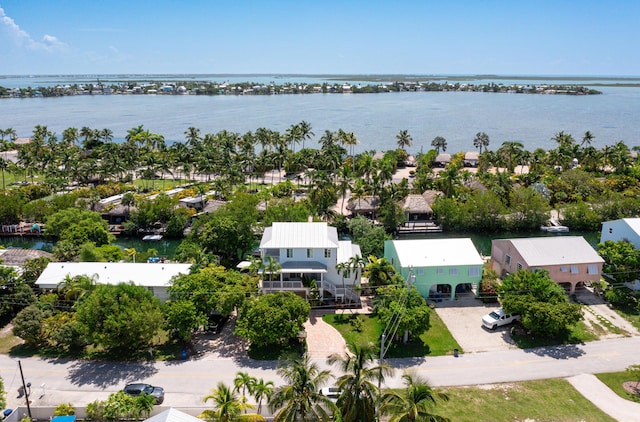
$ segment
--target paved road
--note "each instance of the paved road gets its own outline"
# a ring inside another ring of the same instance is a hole
[[[275,372],[275,362],[259,362],[235,358],[220,358],[213,355],[207,355],[200,359],[177,362],[146,362],[124,363],[81,361],[71,361],[59,359],[21,358],[26,381],[32,383],[33,406],[56,405],[62,402],[70,402],[81,405],[100,399],[106,399],[109,393],[119,390],[127,382],[141,380],[165,387],[166,393],[165,405],[177,407],[202,407],[201,399],[220,381],[230,383],[238,371],[247,371],[253,376],[273,381],[278,385],[281,381]],[[625,370],[629,365],[638,363],[637,352],[640,348],[640,336],[587,343],[583,345],[541,348],[529,350],[508,350],[462,355],[457,358],[450,356],[389,360],[398,371],[395,376],[387,380],[386,385],[392,387],[401,386],[402,370],[411,369],[425,376],[435,386],[447,386],[470,385],[572,376],[584,374]],[[17,359],[2,355],[0,359],[0,374],[6,384],[8,407],[14,407],[21,401],[16,398],[20,380]],[[319,365],[326,366],[325,359],[315,359]]]

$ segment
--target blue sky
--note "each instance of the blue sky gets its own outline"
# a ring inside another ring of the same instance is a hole
[[[457,0],[338,1],[334,0],[190,0],[186,1],[0,0],[0,75],[66,74],[173,73],[429,74],[588,75],[640,76],[640,24],[640,0],[601,1]]]

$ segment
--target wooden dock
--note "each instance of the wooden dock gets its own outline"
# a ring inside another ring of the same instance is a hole
[[[438,233],[442,233],[443,230],[441,226],[437,225],[435,222],[427,221],[413,221],[411,222],[407,222],[398,228],[397,233],[400,234],[419,234]]]

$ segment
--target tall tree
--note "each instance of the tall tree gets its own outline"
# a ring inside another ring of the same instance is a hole
[[[490,142],[489,136],[484,132],[478,132],[475,136],[473,143],[474,147],[479,149],[479,153],[482,154],[482,152],[483,148],[487,148]]]
[[[413,139],[408,130],[400,130],[398,134],[396,135],[397,145],[399,149],[405,150],[406,147],[411,147],[413,142]]]
[[[277,374],[283,378],[285,384],[276,388],[269,399],[270,410],[275,411],[274,422],[320,421],[331,421],[335,404],[327,397],[321,394],[321,388],[327,383],[331,376],[330,370],[321,370],[317,364],[312,362],[306,354],[302,357],[296,354],[287,354],[280,359],[278,363]],[[365,418],[360,420],[374,420]]]
[[[445,152],[447,148],[447,142],[445,138],[441,136],[437,136],[432,140],[431,145],[431,146],[435,147],[438,154],[439,154],[441,150]]]
[[[377,358],[376,351],[372,345],[361,346],[353,343],[349,343],[347,352],[342,355],[334,354],[330,356],[327,361],[330,365],[336,364],[344,375],[339,377],[336,384],[341,392],[336,404],[341,412],[342,420],[346,422],[369,421],[375,421],[376,407],[379,397],[379,385],[383,382],[385,377],[394,374],[391,366],[385,363],[373,365]]]
[[[402,377],[405,385],[405,389],[389,389],[383,395],[381,401],[381,413],[390,416],[389,422],[416,422],[420,421],[439,422],[446,422],[450,419],[432,413],[432,409],[437,405],[438,401],[448,401],[449,397],[443,393],[438,393],[432,390],[426,380],[412,373],[405,373]]]

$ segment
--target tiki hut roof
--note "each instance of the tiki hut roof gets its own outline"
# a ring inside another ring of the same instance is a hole
[[[477,151],[470,151],[465,153],[464,160],[473,160],[478,161],[479,159],[479,152]]]
[[[27,260],[45,257],[53,260],[53,255],[50,253],[45,251],[29,249],[0,249],[0,260],[2,260],[3,265],[10,266],[23,266]]]
[[[447,163],[451,162],[452,156],[451,158],[451,154],[447,153],[439,153],[435,159],[435,162],[442,163]]]
[[[430,214],[433,212],[430,205],[422,195],[414,194],[409,194],[404,200],[402,204],[402,209],[406,212],[418,214]]]
[[[444,196],[444,193],[438,190],[427,190],[422,193],[422,196],[428,204],[430,207],[435,202],[436,198],[440,196]]]
[[[346,207],[350,211],[355,214],[370,213],[374,212],[378,210],[380,205],[380,200],[378,196],[364,196],[361,198],[350,198]]]

